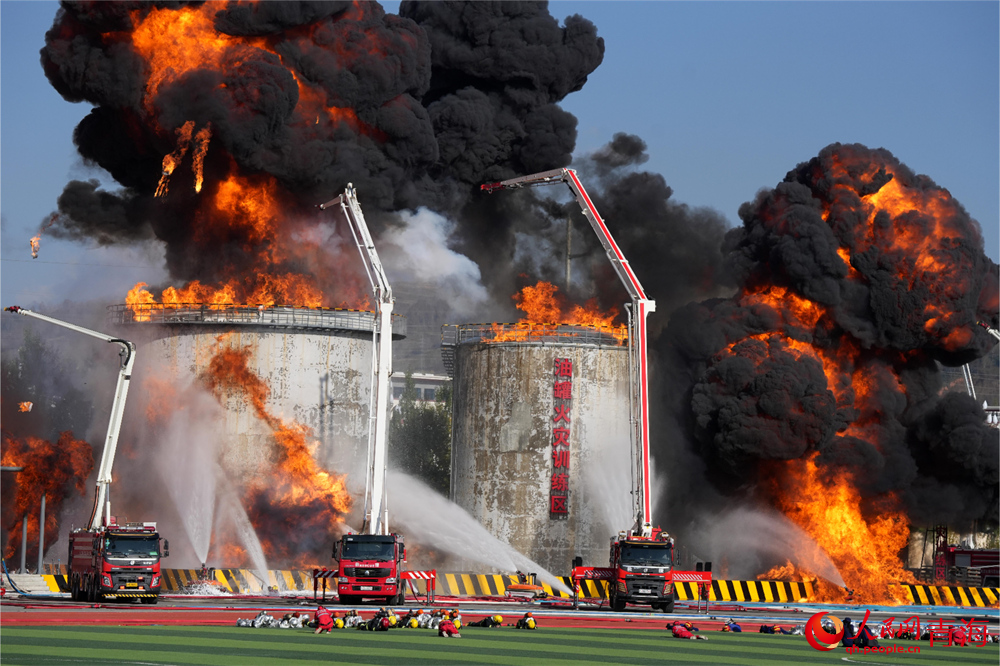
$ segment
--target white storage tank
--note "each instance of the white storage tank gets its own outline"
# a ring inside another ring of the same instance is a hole
[[[585,565],[606,566],[610,536],[631,526],[628,346],[600,330],[574,326],[553,326],[528,332],[519,325],[462,325],[444,327],[444,362],[454,373],[452,475],[452,499],[471,514],[495,536],[557,575],[567,575],[574,557],[581,556]]]

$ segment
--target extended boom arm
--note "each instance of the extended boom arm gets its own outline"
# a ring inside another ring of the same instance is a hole
[[[343,194],[334,199],[318,206],[322,210],[339,205],[347,220],[365,266],[373,291],[378,310],[378,325],[374,333],[373,393],[374,399],[374,415],[369,414],[373,424],[369,432],[368,471],[366,481],[366,502],[365,527],[368,534],[389,534],[385,485],[387,412],[392,358],[391,351],[393,296],[356,196],[356,189],[349,183]]]
[[[631,404],[633,432],[633,466],[638,479],[634,505],[637,529],[644,536],[652,536],[649,460],[648,375],[646,330],[646,316],[655,310],[655,301],[647,298],[638,279],[614,240],[574,170],[564,168],[482,185],[481,190],[491,193],[498,189],[514,189],[531,186],[565,183],[573,194],[605,250],[609,259],[631,298],[629,317],[629,352],[633,391]]]
[[[114,337],[15,306],[4,308],[10,312],[39,319],[112,343],[120,344],[120,366],[115,394],[108,428],[97,479],[97,489],[94,506],[90,520],[89,529],[94,530],[102,525],[101,507],[104,507],[104,524],[109,524],[111,515],[110,500],[108,490],[112,479],[111,475],[130,381],[135,358],[135,343]]]

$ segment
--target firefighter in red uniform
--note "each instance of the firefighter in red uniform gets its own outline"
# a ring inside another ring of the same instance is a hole
[[[461,635],[450,617],[444,617],[438,626],[439,634],[440,637],[456,638],[460,638]]]
[[[314,621],[316,624],[315,634],[319,634],[325,631],[329,634],[334,626],[333,615],[330,610],[322,606],[319,606],[316,611],[314,617]]]
[[[678,638],[696,640],[708,640],[707,636],[699,635],[695,635],[691,630],[698,631],[689,623],[674,622],[666,624],[666,628],[671,629],[674,638]]]

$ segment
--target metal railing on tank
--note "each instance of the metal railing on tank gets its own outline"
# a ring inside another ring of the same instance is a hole
[[[370,332],[375,328],[377,320],[375,312],[335,308],[310,308],[283,306],[263,306],[196,304],[145,304],[127,305],[121,304],[108,306],[108,318],[111,323],[120,325],[143,324],[253,326],[262,326],[308,330],[338,330]],[[403,338],[406,333],[405,317],[393,314],[393,338]]]
[[[453,376],[455,349],[458,345],[476,343],[542,343],[583,344],[597,346],[623,346],[628,342],[627,328],[623,326],[596,326],[538,323],[481,323],[479,324],[446,324],[442,326],[441,341],[443,363],[449,376]]]
[[[446,335],[452,345],[474,342],[493,343],[502,342],[578,342],[584,344],[603,346],[622,346],[627,340],[627,329],[623,327],[572,325],[538,323],[493,323],[481,324],[444,325],[442,333],[442,343],[445,344]],[[454,332],[445,333],[444,328],[455,328]]]

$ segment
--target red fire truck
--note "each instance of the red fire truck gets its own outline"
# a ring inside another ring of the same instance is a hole
[[[334,546],[333,558],[337,560],[338,593],[342,604],[354,604],[366,598],[378,598],[387,603],[403,603],[404,589],[401,577],[405,563],[405,547],[402,535],[389,532],[385,482],[387,417],[392,359],[392,313],[394,301],[391,289],[371,237],[353,185],[349,183],[344,192],[333,200],[320,205],[320,209],[338,207],[348,221],[372,287],[378,316],[372,378],[368,465],[366,484],[364,524],[360,534],[350,533],[344,535]]]
[[[155,522],[119,524],[111,513],[110,490],[113,465],[137,348],[134,343],[12,305],[6,311],[49,322],[119,346],[120,365],[108,428],[97,477],[95,503],[86,529],[73,530],[69,538],[69,581],[71,597],[75,600],[98,601],[105,597],[126,598],[139,598],[148,603],[157,603],[161,585],[160,558],[168,555],[168,544],[164,541],[162,551]]]
[[[113,516],[108,524],[93,530],[77,529],[69,534],[70,590],[73,600],[95,602],[107,597],[123,599],[137,598],[146,603],[156,604],[161,588],[160,558],[169,555],[169,544],[161,541],[154,522],[117,524]]]
[[[674,606],[674,594],[671,574],[675,559],[672,539],[667,533],[652,527],[651,516],[647,341],[646,316],[655,310],[655,301],[648,299],[640,283],[597,210],[574,170],[562,168],[550,171],[482,185],[481,189],[490,193],[498,189],[509,189],[561,183],[567,185],[597,236],[632,301],[626,305],[629,317],[629,366],[631,382],[632,462],[636,487],[633,492],[635,523],[631,529],[620,533],[611,539],[610,568],[578,568],[590,570],[585,577],[608,581],[611,606],[616,610],[623,610],[627,602],[650,605],[670,613]],[[574,577],[579,578],[582,571],[574,570]]]
[[[381,535],[371,534],[346,534],[335,545],[334,559],[338,560],[338,591],[340,603],[349,605],[359,603],[365,598],[377,598],[389,604],[404,604],[404,585],[401,576],[405,562],[405,547],[402,535],[394,534]]]
[[[610,572],[603,578],[607,580],[609,602],[612,610],[619,611],[624,610],[627,603],[646,605],[665,612],[672,612],[675,604],[672,576],[675,559],[673,538],[658,528],[654,528],[651,535],[647,537],[627,531],[611,539]]]
[[[947,546],[944,551],[945,559],[948,569],[948,579],[967,584],[972,581],[977,581],[981,587],[997,587],[1000,583],[1000,550],[976,549],[963,548],[955,546]]]

